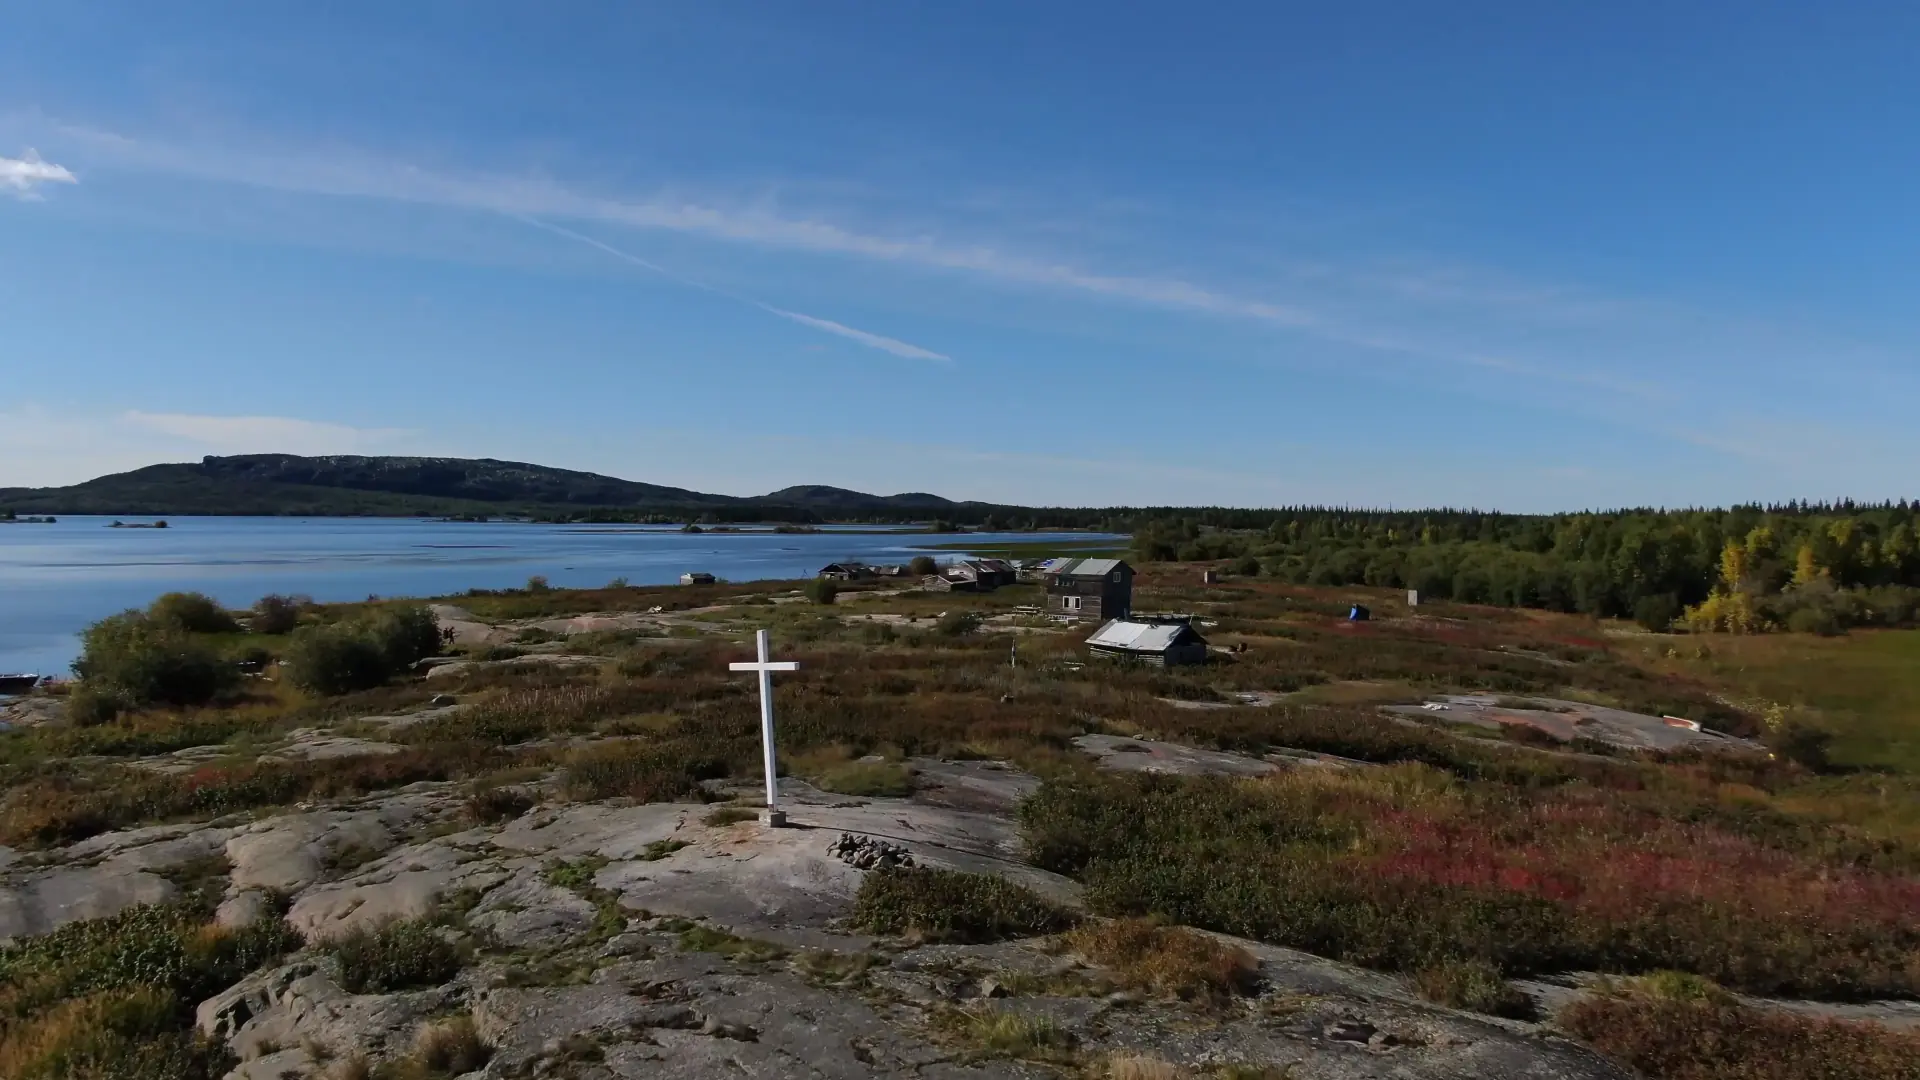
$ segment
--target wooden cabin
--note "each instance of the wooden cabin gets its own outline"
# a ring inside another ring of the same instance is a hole
[[[1209,646],[1188,621],[1148,622],[1112,619],[1085,641],[1094,656],[1129,660],[1166,667],[1205,663]]]
[[[862,580],[876,575],[874,569],[865,564],[856,562],[830,563],[818,572],[817,577],[833,580],[846,581]]]
[[[1131,613],[1133,570],[1126,562],[1115,559],[1065,558],[1053,560],[1045,567],[1043,578],[1047,590],[1046,610],[1049,614],[1081,621],[1099,621],[1127,618]]]
[[[680,584],[685,585],[709,585],[717,583],[714,574],[702,572],[690,572],[680,575]]]

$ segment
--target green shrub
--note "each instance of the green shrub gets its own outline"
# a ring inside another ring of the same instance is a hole
[[[828,578],[814,578],[806,583],[804,590],[806,597],[815,604],[826,605],[834,604],[840,589],[838,583]]]
[[[1674,621],[1682,614],[1684,607],[1677,596],[1671,593],[1660,593],[1641,597],[1634,605],[1634,619],[1644,629],[1658,633],[1671,631]]]
[[[982,620],[979,614],[969,611],[954,611],[941,616],[935,624],[935,632],[942,636],[955,638],[965,636],[974,632],[980,627]]]
[[[1788,614],[1785,624],[1789,631],[1829,637],[1844,634],[1846,627],[1837,614],[1828,607],[1811,605],[1796,608]]]
[[[139,708],[140,703],[134,700],[132,694],[123,688],[82,682],[69,692],[67,699],[67,716],[72,724],[82,727],[90,727],[109,723]]]
[[[324,949],[334,956],[339,966],[340,987],[351,993],[381,993],[443,984],[455,976],[465,963],[460,949],[446,938],[437,926],[425,920],[392,922],[376,928],[362,928],[327,943]]]
[[[202,705],[236,684],[239,676],[235,666],[223,659],[215,650],[172,623],[159,621],[136,610],[98,621],[84,632],[82,656],[72,666],[84,685],[123,706],[136,707],[154,704]]]
[[[1234,563],[1234,574],[1243,577],[1257,577],[1261,571],[1261,564],[1257,556],[1248,553]]]
[[[926,577],[938,573],[938,565],[933,557],[926,555],[919,555],[912,558],[908,565],[909,573],[917,577]]]
[[[1828,754],[1833,735],[1823,730],[1803,722],[1788,722],[1775,731],[1769,732],[1765,738],[1766,745],[1779,757],[1816,772],[1824,771],[1830,767]]]
[[[1496,967],[1481,961],[1466,960],[1446,962],[1417,972],[1414,977],[1415,986],[1426,999],[1452,1007],[1511,1019],[1530,1020],[1536,1018],[1537,1010],[1531,997],[1509,984]]]
[[[377,614],[369,623],[368,632],[386,659],[389,667],[395,673],[405,671],[422,659],[439,654],[442,641],[437,619],[430,610],[421,605],[387,609]]]
[[[291,632],[297,627],[302,610],[311,601],[306,598],[274,594],[270,594],[259,598],[254,607],[250,627],[254,633],[273,635],[283,635]]]
[[[304,626],[293,634],[283,657],[284,672],[291,683],[312,693],[333,696],[374,688],[385,682],[393,670],[389,657],[379,642],[359,628],[351,625]]]
[[[537,804],[534,796],[524,789],[513,787],[493,787],[474,792],[467,798],[464,808],[467,819],[480,824],[495,824],[520,817]]]
[[[910,935],[924,940],[977,943],[1057,932],[1072,927],[1077,917],[1070,911],[1025,888],[997,876],[924,868],[878,870],[867,874],[857,895],[851,921],[857,926],[876,933]]]
[[[198,592],[171,592],[161,596],[152,602],[147,610],[148,617],[157,624],[188,633],[222,634],[239,632],[240,627],[230,614],[212,598]]]

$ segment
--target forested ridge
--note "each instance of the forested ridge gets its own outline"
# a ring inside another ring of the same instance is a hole
[[[1234,560],[1242,573],[1265,573],[1303,584],[1406,587],[1436,598],[1637,618],[1656,628],[1683,616],[1702,628],[1749,630],[1788,628],[1815,630],[1912,622],[1920,601],[1920,506],[1903,501],[1878,505],[1797,503],[1724,509],[1640,510],[1531,516],[1469,511],[1384,512],[1305,508],[1260,512],[1257,522],[1236,511],[1147,516],[1135,529],[1134,551],[1141,560]]]

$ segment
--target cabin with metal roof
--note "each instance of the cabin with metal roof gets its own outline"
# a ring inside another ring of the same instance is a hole
[[[1188,621],[1148,622],[1113,618],[1085,641],[1094,656],[1130,660],[1167,667],[1206,662],[1208,645]]]
[[[1107,558],[1064,558],[1050,561],[1042,570],[1047,594],[1046,607],[1047,613],[1060,617],[1083,621],[1095,621],[1129,617],[1131,613],[1133,569],[1123,561]]]

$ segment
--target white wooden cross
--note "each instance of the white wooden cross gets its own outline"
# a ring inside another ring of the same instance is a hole
[[[770,662],[767,630],[761,629],[756,632],[757,662],[732,662],[730,669],[736,671],[752,671],[758,673],[761,708],[766,803],[768,825],[783,825],[784,816],[777,808],[776,762],[771,680],[770,675],[776,671],[789,672],[798,670],[798,662]]]

